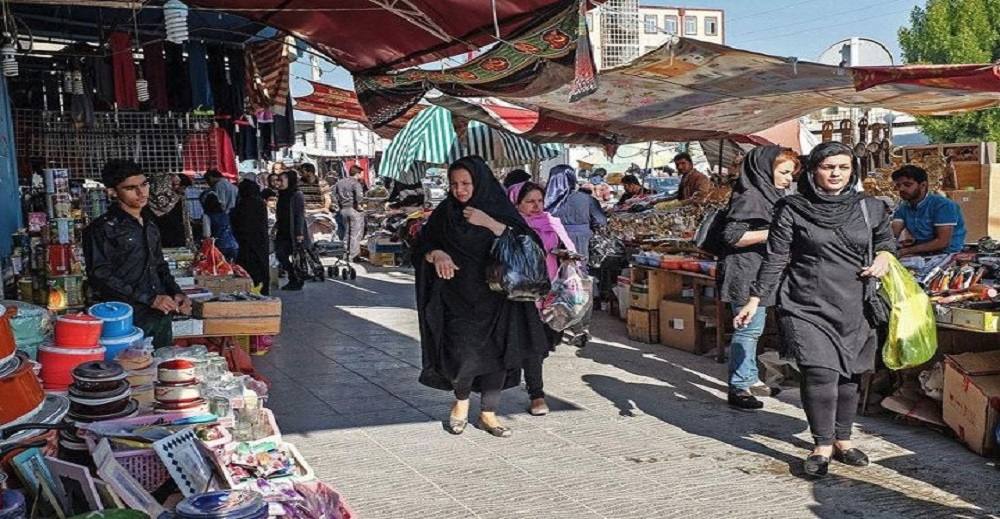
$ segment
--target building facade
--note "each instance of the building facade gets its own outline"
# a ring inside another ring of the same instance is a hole
[[[652,51],[669,41],[675,35],[725,45],[725,14],[723,10],[714,9],[639,5],[638,0],[610,0],[587,14],[596,65],[600,70],[627,64],[641,55]]]

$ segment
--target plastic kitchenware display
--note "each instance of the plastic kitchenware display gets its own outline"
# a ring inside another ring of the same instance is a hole
[[[65,391],[73,381],[72,371],[78,366],[89,361],[102,361],[105,356],[105,349],[101,347],[85,349],[81,348],[63,348],[52,346],[41,346],[39,349],[38,358],[42,365],[41,376],[45,389],[56,391]]]
[[[82,313],[80,314],[69,314],[58,317],[55,326],[55,345],[62,348],[93,348],[97,346],[101,335],[102,323],[100,319]]]
[[[102,333],[102,337],[106,338],[115,338],[130,335],[134,333],[133,317],[133,310],[131,306],[125,303],[117,302],[107,302],[92,305],[88,311],[90,315],[99,319],[103,322]]]
[[[105,347],[106,351],[106,360],[112,361],[116,359],[120,353],[136,343],[141,342],[144,337],[144,332],[135,326],[130,334],[116,337],[101,337],[100,342],[101,346]]]
[[[26,356],[22,354],[14,357],[14,361],[5,367],[4,371],[0,371],[0,422],[0,426],[7,427],[23,422],[39,410],[45,399],[45,394],[36,377]]]

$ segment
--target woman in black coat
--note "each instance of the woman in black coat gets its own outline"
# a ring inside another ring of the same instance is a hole
[[[477,390],[483,394],[479,426],[496,437],[509,437],[512,431],[500,424],[495,414],[501,390],[519,385],[521,365],[529,355],[541,355],[547,348],[545,329],[534,303],[509,301],[505,294],[493,291],[488,287],[486,274],[494,241],[505,233],[537,237],[508,199],[505,192],[483,160],[477,157],[466,157],[452,164],[448,172],[450,186],[449,197],[436,208],[421,231],[420,243],[414,253],[417,271],[416,288],[423,360],[420,382],[431,387],[454,392],[456,398],[447,427],[452,434],[461,434],[467,425],[470,391]]]
[[[298,190],[298,173],[293,170],[284,170],[279,176],[279,193],[276,210],[275,237],[275,252],[279,262],[288,275],[289,281],[281,290],[301,290],[304,282],[292,264],[291,257],[297,246],[308,247],[308,237],[305,220],[305,202],[303,194]]]
[[[804,463],[805,474],[817,477],[826,475],[831,457],[850,466],[866,466],[869,458],[851,443],[852,426],[858,405],[860,375],[875,368],[876,332],[866,317],[866,300],[874,296],[872,278],[882,277],[888,272],[890,256],[896,251],[888,214],[883,203],[860,192],[859,167],[851,149],[842,143],[828,142],[815,147],[809,156],[807,172],[799,178],[798,193],[778,201],[769,233],[768,254],[751,289],[751,297],[733,321],[738,329],[749,324],[761,301],[777,290],[778,315],[784,341],[794,353],[802,375],[802,400],[816,447]]]
[[[262,294],[269,294],[268,228],[266,203],[261,196],[261,189],[257,183],[248,179],[243,179],[238,186],[238,199],[236,205],[230,214],[233,231],[239,245],[239,252],[237,258],[237,263],[246,269],[250,275],[255,285],[260,285]]]

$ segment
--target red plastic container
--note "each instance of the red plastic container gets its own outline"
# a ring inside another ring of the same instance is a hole
[[[101,347],[93,348],[66,348],[44,345],[39,347],[38,354],[38,361],[42,364],[41,375],[44,388],[48,391],[66,391],[74,381],[72,373],[77,366],[86,362],[104,360],[105,354],[105,348]]]
[[[0,316],[0,364],[10,359],[16,352],[16,343],[14,334],[10,323],[10,319],[16,316],[17,308],[13,306],[7,308]],[[5,307],[0,306],[0,310]]]
[[[57,318],[55,326],[55,345],[62,348],[77,348],[92,349],[98,347],[103,325],[103,320],[82,313],[64,315]]]

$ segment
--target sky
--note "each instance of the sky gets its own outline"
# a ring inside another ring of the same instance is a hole
[[[826,48],[839,41],[854,36],[870,38],[883,43],[890,51],[896,64],[902,64],[897,35],[899,28],[908,25],[910,14],[914,7],[924,5],[924,0],[698,0],[691,2],[668,0],[640,0],[641,5],[662,5],[678,7],[721,9],[725,11],[725,29],[726,44],[730,46],[785,57],[797,57],[803,61],[815,61]],[[320,67],[323,71],[321,82],[345,88],[352,88],[351,76],[343,69],[323,60]],[[307,55],[292,67],[292,96],[307,95],[311,89],[307,83],[296,77],[309,78],[311,74]],[[312,115],[297,113],[298,119],[311,119]]]

